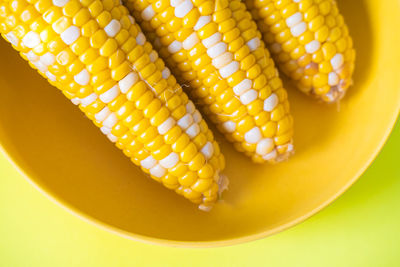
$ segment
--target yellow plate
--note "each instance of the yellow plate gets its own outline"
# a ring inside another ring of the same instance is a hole
[[[399,112],[400,102],[400,34],[396,31],[400,26],[400,12],[399,1],[387,0],[340,0],[340,5],[353,35],[358,58],[353,86],[340,106],[328,106],[316,103],[289,87],[289,91],[295,123],[295,135],[296,155],[288,162],[273,166],[252,164],[248,159],[233,150],[229,144],[223,143],[223,151],[227,159],[226,175],[231,179],[230,189],[224,195],[224,202],[217,205],[210,214],[199,211],[187,201],[144,176],[138,168],[106,139],[94,125],[56,89],[52,87],[29,67],[4,41],[0,42],[1,59],[0,68],[0,138],[3,149],[28,179],[49,196],[76,214],[109,230],[132,239],[161,244],[179,246],[213,246],[228,245],[261,238],[282,230],[307,218],[327,205],[345,191],[362,173],[372,161],[386,140]]]

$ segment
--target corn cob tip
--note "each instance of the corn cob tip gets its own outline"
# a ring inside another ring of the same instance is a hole
[[[218,188],[218,198],[220,202],[222,199],[222,193],[226,190],[228,190],[229,182],[229,180],[226,175],[222,174],[219,174],[218,171],[215,175],[215,179],[217,180]],[[213,206],[213,205],[200,204],[198,207],[200,211],[201,210],[207,212],[211,211]]]

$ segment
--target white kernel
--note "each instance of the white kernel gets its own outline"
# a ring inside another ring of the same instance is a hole
[[[214,148],[212,143],[211,142],[207,142],[201,149],[200,152],[204,155],[206,159],[210,159],[212,156],[214,152]]]
[[[179,160],[179,156],[175,152],[171,152],[169,155],[159,161],[159,164],[163,167],[167,169],[172,168],[177,164]]]
[[[183,0],[170,0],[170,5],[173,7],[177,7]]]
[[[110,134],[111,133],[111,129],[106,127],[101,127],[100,129],[103,134],[106,135]]]
[[[200,130],[200,129],[199,125],[194,123],[195,124],[193,124],[188,128],[187,128],[185,132],[188,134],[190,138],[194,138],[195,137],[199,134]]]
[[[131,24],[134,24],[135,23],[135,19],[132,17],[134,16],[128,15],[128,18]]]
[[[200,16],[196,24],[193,28],[196,32],[197,31],[201,29],[201,28],[207,24],[212,20],[211,17],[212,16]]]
[[[46,75],[48,78],[50,80],[54,82],[56,81],[56,76],[54,75],[49,71],[48,72],[47,70]]]
[[[50,66],[48,65],[53,65],[55,62],[55,57],[52,53],[48,52],[44,54],[40,57],[40,59],[45,65]]]
[[[275,159],[277,156],[277,151],[275,149],[271,152],[270,152],[262,157],[263,159],[268,161],[269,160]]]
[[[279,101],[279,100],[276,94],[274,93],[272,93],[269,97],[264,100],[264,110],[268,112],[271,112],[277,105]]]
[[[118,138],[112,134],[110,132],[107,136],[110,141],[114,143],[117,142]]]
[[[212,64],[215,68],[220,69],[227,65],[228,64],[232,62],[233,58],[233,57],[232,53],[228,52],[226,52],[221,55],[217,57],[212,60]]]
[[[99,96],[100,100],[105,103],[109,103],[115,99],[119,94],[120,92],[118,86],[119,85],[116,85],[114,86]]]
[[[212,206],[208,205],[200,204],[198,207],[199,210],[206,212],[208,212],[212,210]]]
[[[278,43],[274,43],[269,47],[271,48],[271,52],[275,54],[280,53],[282,50],[282,48],[280,44]]]
[[[189,50],[193,48],[198,42],[199,44],[200,39],[198,37],[196,32],[194,32],[186,38],[183,42],[183,47],[185,50]]]
[[[155,13],[154,9],[153,9],[152,5],[148,5],[142,12],[141,15],[144,20],[148,21],[152,19],[154,17]]]
[[[175,127],[176,121],[171,117],[169,117],[161,124],[157,127],[159,133],[163,135],[167,133],[174,125]]]
[[[305,50],[306,48],[307,53],[312,54],[319,50],[321,45],[319,41],[315,40],[312,41],[305,45]]]
[[[94,93],[90,94],[91,95],[84,97],[86,98],[81,99],[81,103],[83,107],[85,107],[93,103],[97,98],[98,97],[97,94]]]
[[[227,132],[230,133],[231,133],[235,131],[236,127],[236,123],[232,121],[228,121],[230,120],[227,121],[222,124],[223,129]]]
[[[339,84],[339,77],[335,72],[331,72],[330,74],[329,72],[328,79],[328,84],[331,86],[337,86],[335,85]]]
[[[255,50],[260,46],[261,42],[259,38],[257,37],[256,37],[252,39],[247,42],[247,46],[249,47],[250,51],[254,51]]]
[[[239,83],[233,87],[233,89],[234,93],[238,96],[240,96],[247,91],[251,89],[252,83],[252,81],[246,78]]]
[[[83,69],[83,70],[74,76],[74,81],[80,85],[84,86],[88,84],[90,80],[89,72],[85,69]]]
[[[28,60],[32,62],[36,61],[40,59],[41,58],[37,55],[31,50],[30,51],[26,53],[26,56]]]
[[[274,143],[273,139],[269,138],[265,138],[258,142],[256,149],[256,153],[262,156],[263,156],[271,152],[274,148]]]
[[[74,105],[79,105],[81,103],[80,98],[76,97],[74,98],[72,98],[71,101]]]
[[[125,94],[126,94],[133,85],[137,82],[139,78],[137,74],[135,72],[131,72],[128,74],[122,79],[118,82],[119,87],[121,92]]]
[[[286,19],[286,22],[287,26],[291,28],[295,26],[301,22],[303,18],[302,19],[302,14],[300,12],[296,12],[296,13]]]
[[[141,160],[140,164],[143,168],[147,169],[151,169],[153,167],[157,164],[157,162],[151,155],[146,158],[142,160]]]
[[[104,30],[109,37],[113,37],[120,31],[121,27],[121,25],[119,21],[115,19],[112,19],[104,28]]]
[[[207,49],[207,53],[211,58],[215,58],[226,52],[228,48],[227,44],[223,42],[218,42],[218,43],[212,46],[211,48]]]
[[[118,120],[114,112],[112,112],[103,122],[103,126],[108,128],[112,129],[114,126],[118,121]]]
[[[177,123],[179,127],[183,129],[187,129],[192,123],[193,125],[194,120],[191,114],[187,114],[185,115],[180,119],[179,119]]]
[[[200,123],[202,119],[202,117],[199,111],[197,110],[196,109],[192,115],[193,118],[195,123]]]
[[[166,172],[166,170],[160,165],[158,164],[156,165],[150,169],[150,174],[158,178],[160,178],[164,176]]]
[[[78,27],[74,26],[71,26],[68,28],[63,32],[62,32],[60,36],[64,43],[68,45],[70,45],[76,41],[80,36],[80,30]]]
[[[33,64],[39,71],[43,73],[47,72],[47,70],[48,70],[46,65],[44,64],[39,60],[35,62],[33,62]]]
[[[239,70],[239,66],[240,66],[238,62],[236,61],[232,61],[232,62],[228,64],[219,70],[220,75],[224,78],[227,78],[232,75],[237,71]]]
[[[170,70],[168,69],[170,68],[165,67],[162,72],[162,77],[165,79],[167,79],[171,74]]]
[[[193,8],[193,2],[192,4],[191,0],[184,0],[175,8],[175,12],[174,12],[176,17],[181,18],[185,17]]]
[[[221,33],[217,32],[207,38],[202,40],[203,45],[208,49],[209,48],[210,48],[218,42],[220,42],[222,40],[222,36]]]
[[[62,7],[66,5],[69,1],[70,0],[53,0],[52,2],[54,3],[52,4],[58,7]]]
[[[334,70],[337,70],[341,68],[344,62],[344,58],[342,54],[339,53],[335,55],[331,60],[331,64]]]
[[[149,55],[150,59],[151,62],[155,62],[158,58],[158,55],[156,51],[154,50],[152,50]]]
[[[17,46],[18,46],[19,42],[19,40],[12,31],[8,33],[5,36],[8,42],[9,41],[12,45]]]
[[[186,109],[187,113],[188,113],[192,114],[196,109],[192,101],[189,100],[187,104],[186,105]]]
[[[255,144],[259,142],[261,140],[262,136],[260,129],[257,127],[255,127],[253,128],[247,132],[246,132],[244,137],[245,137],[246,142],[250,143],[251,144]]]
[[[100,123],[104,121],[111,113],[111,112],[107,106],[102,109],[102,110],[95,114],[95,118],[98,123]]]
[[[33,48],[40,44],[40,38],[38,33],[31,31],[30,31],[23,37],[22,42],[25,46],[29,48]]]
[[[146,41],[146,39],[145,35],[141,32],[139,32],[136,37],[136,40],[137,44],[142,45],[144,45]]]
[[[240,96],[240,100],[242,104],[247,105],[251,103],[252,102],[257,99],[258,95],[257,91],[256,91],[252,89],[244,93]]]
[[[173,54],[174,53],[175,53],[181,50],[182,48],[182,43],[178,41],[174,40],[168,47],[168,51]]]
[[[304,33],[306,31],[307,27],[307,26],[305,22],[301,22],[290,29],[292,34],[294,37],[298,37]]]
[[[295,149],[294,148],[293,144],[288,144],[287,151],[287,152],[291,152]]]

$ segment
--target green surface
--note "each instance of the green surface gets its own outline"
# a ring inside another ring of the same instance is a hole
[[[400,123],[398,122],[389,140],[376,160],[356,184],[339,199],[327,208],[302,224],[274,236],[261,240],[236,246],[210,249],[181,249],[147,245],[122,238],[98,228],[76,217],[52,202],[31,186],[10,164],[2,154],[0,158],[0,266],[180,266],[338,266],[400,266],[400,136]]]

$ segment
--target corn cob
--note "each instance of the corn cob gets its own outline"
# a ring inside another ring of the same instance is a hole
[[[229,141],[233,142],[236,149],[243,152],[257,162],[274,162],[286,159],[293,149],[292,142],[292,118],[289,113],[289,107],[287,96],[269,53],[260,39],[261,35],[244,4],[237,0],[222,0],[123,0],[129,11],[141,25],[144,31],[173,71],[178,80],[189,85],[189,93],[202,107],[204,112],[217,126]]]
[[[117,0],[1,0],[0,5],[0,32],[29,63],[34,68],[53,85],[57,87],[93,121],[109,139],[139,166],[155,180],[195,203],[202,209],[209,210],[218,197],[220,177],[219,173],[224,167],[224,158],[212,134],[202,117],[161,60],[124,6]]]
[[[246,5],[251,12],[263,34],[263,38],[271,52],[274,59],[281,71],[293,80],[300,90],[326,102],[335,102],[342,98],[352,82],[352,74],[354,69],[355,53],[349,32],[343,18],[340,14],[335,0],[246,0]]]

